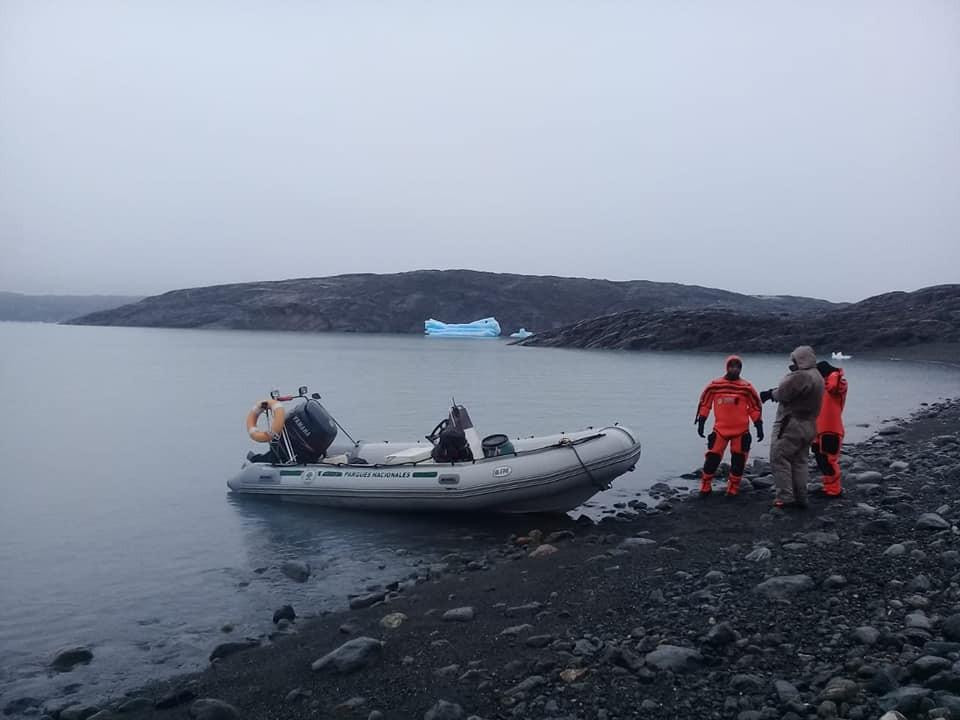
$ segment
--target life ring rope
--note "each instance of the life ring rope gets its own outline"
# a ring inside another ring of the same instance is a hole
[[[269,443],[283,431],[285,417],[285,409],[281,402],[271,398],[257,403],[251,410],[246,419],[246,425],[249,436],[256,442]],[[258,420],[261,414],[269,409],[271,415],[270,430],[266,431],[258,428]]]

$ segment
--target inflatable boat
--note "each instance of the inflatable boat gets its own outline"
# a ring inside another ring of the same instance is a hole
[[[282,397],[277,393],[255,405],[247,420],[249,437],[269,444],[269,449],[258,456],[250,452],[239,473],[228,481],[229,490],[236,495],[360,510],[415,512],[419,511],[524,513],[569,512],[608,487],[616,478],[634,469],[642,449],[633,431],[618,424],[567,433],[512,439],[500,433],[481,438],[464,406],[456,404],[424,440],[404,442],[367,442],[338,437],[343,429],[321,404],[319,395],[307,396],[305,386],[298,396]],[[259,427],[262,414],[268,416],[268,429]]]

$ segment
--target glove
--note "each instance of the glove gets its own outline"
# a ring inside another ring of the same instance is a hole
[[[702,416],[698,416],[695,421],[698,427],[697,431],[699,436],[702,438],[705,437],[704,431],[705,425],[707,418]]]
[[[764,438],[764,429],[762,420],[757,420],[754,424],[756,435],[757,442],[762,442]]]
[[[773,399],[772,394],[774,390],[770,389],[769,390],[765,390],[760,393],[760,400],[764,403]]]

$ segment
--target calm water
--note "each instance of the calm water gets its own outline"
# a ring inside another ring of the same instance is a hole
[[[226,496],[225,482],[251,446],[242,428],[246,410],[275,386],[287,392],[307,383],[355,437],[378,439],[420,437],[444,416],[452,395],[469,408],[480,433],[540,434],[618,421],[638,431],[645,445],[639,467],[597,501],[607,505],[699,464],[703,447],[692,424],[697,396],[707,380],[722,373],[721,354],[581,352],[510,347],[502,342],[411,337],[95,328],[0,323],[0,394],[8,404],[0,420],[0,449],[7,464],[0,481],[0,705],[25,694],[53,698],[79,682],[78,698],[110,695],[151,678],[201,667],[227,621],[237,626],[232,637],[269,632],[273,608],[290,601],[302,614],[343,607],[347,594],[373,583],[396,579],[453,549],[479,547],[490,538],[499,540],[525,522],[369,515],[233,501]],[[846,417],[853,440],[870,432],[853,426],[911,412],[922,402],[960,394],[960,371],[950,367],[854,359],[845,363],[851,387]],[[47,675],[44,667],[55,648],[74,643],[91,645],[95,662],[64,675]],[[785,356],[747,356],[744,375],[761,389],[776,383],[786,367]],[[306,559],[316,568],[314,578],[300,586],[281,576],[275,566],[286,558]]]

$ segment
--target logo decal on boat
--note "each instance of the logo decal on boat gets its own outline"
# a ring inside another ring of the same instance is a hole
[[[310,484],[315,478],[315,472],[312,470],[308,470],[303,474],[302,479],[303,484]]]
[[[512,468],[508,466],[499,466],[493,470],[492,475],[495,478],[501,478],[509,476],[512,472]]]

